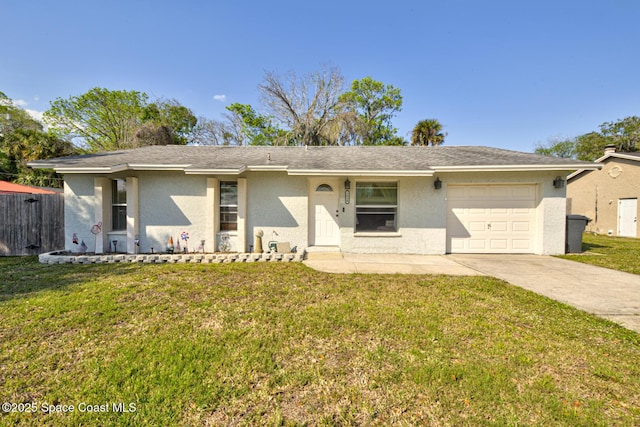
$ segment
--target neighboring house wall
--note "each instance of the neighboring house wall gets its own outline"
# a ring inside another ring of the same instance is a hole
[[[587,216],[592,220],[587,226],[588,231],[604,234],[618,235],[619,218],[618,205],[621,199],[635,199],[640,200],[640,162],[613,157],[603,160],[603,169],[594,171],[585,171],[569,180],[567,191],[567,209],[572,214],[579,214]],[[637,227],[636,237],[640,237],[640,227]],[[636,210],[640,213],[640,203]]]

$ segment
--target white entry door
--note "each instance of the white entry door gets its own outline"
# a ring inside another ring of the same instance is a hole
[[[450,185],[447,189],[447,252],[452,253],[531,253],[535,252],[536,212],[536,185]]]
[[[314,245],[321,246],[338,246],[340,242],[340,232],[338,222],[338,200],[339,196],[338,191],[337,184],[332,182],[318,184],[312,189],[313,193],[312,197],[313,201],[312,207],[314,216],[313,220],[314,222]]]
[[[637,237],[637,211],[638,199],[634,198],[635,199],[620,199],[618,208],[619,216],[619,228],[618,235],[625,237]]]

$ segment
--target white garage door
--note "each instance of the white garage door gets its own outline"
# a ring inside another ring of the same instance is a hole
[[[447,252],[454,253],[533,253],[535,249],[536,185],[483,185],[447,186]]]

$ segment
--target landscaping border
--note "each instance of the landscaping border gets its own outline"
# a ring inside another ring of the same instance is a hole
[[[177,254],[115,254],[93,255],[71,255],[62,251],[44,253],[39,255],[39,262],[45,264],[92,264],[115,263],[220,263],[247,262],[301,262],[304,258],[304,252],[298,253],[248,253],[208,254],[197,253]]]

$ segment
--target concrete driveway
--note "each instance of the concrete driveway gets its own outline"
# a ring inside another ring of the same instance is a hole
[[[634,331],[640,332],[640,276],[553,257],[532,255],[479,255],[455,254],[446,256],[460,264],[482,273],[505,280],[510,283],[607,319],[617,322]]]

